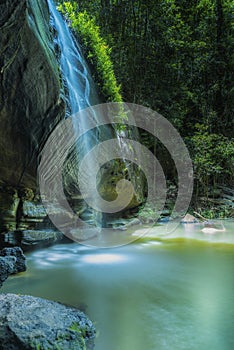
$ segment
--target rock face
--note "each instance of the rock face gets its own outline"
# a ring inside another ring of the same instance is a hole
[[[22,250],[18,247],[13,247],[15,248],[4,248],[4,249],[0,251],[0,287],[10,274],[14,274],[25,271],[26,269],[25,257]]]
[[[55,302],[29,296],[20,296],[12,294],[0,294],[0,350],[20,350],[41,349],[39,350],[60,349],[66,350],[70,349],[79,350],[92,349],[95,335],[95,329],[90,320],[86,317],[84,313],[78,310]]]
[[[61,96],[60,75],[52,44],[52,35],[49,28],[49,13],[46,0],[1,0],[0,5],[0,28],[1,32],[0,39],[0,216],[4,217],[0,225],[6,229],[15,229],[18,214],[17,209],[20,204],[22,208],[22,197],[20,192],[23,188],[36,190],[37,176],[38,155],[50,133],[65,113],[65,106]]]

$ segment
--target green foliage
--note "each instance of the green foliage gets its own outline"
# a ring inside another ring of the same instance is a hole
[[[197,181],[197,185],[201,191],[208,196],[209,187],[211,184],[214,188],[217,183],[222,183],[229,182],[233,176],[234,168],[234,139],[229,139],[225,136],[211,133],[208,132],[208,127],[200,124],[196,124],[197,130],[190,140],[189,144],[193,159],[194,164],[195,178]]]
[[[233,218],[234,216],[234,209],[224,205],[222,206],[218,206],[210,205],[210,207],[208,207],[208,203],[206,203],[206,206],[207,207],[198,209],[199,213],[200,214],[207,219],[218,219]]]
[[[233,86],[234,76],[234,0],[200,0],[189,2],[185,0],[178,1],[174,0],[137,0],[131,1],[127,0],[109,1],[95,0],[69,1],[73,6],[66,9],[69,18],[81,24],[76,23],[77,31],[88,48],[88,55],[99,75],[105,77],[103,67],[109,67],[100,49],[95,49],[99,42],[99,38],[105,38],[104,45],[108,44],[113,50],[103,49],[112,60],[117,79],[121,82],[123,99],[130,102],[141,104],[159,112],[173,123],[178,129],[181,135],[187,140],[193,160],[195,171],[195,187],[197,191],[196,195],[208,196],[209,187],[220,183],[232,186],[234,169],[233,170],[234,90]],[[140,130],[141,136],[147,146],[154,152],[158,151],[154,138]],[[98,66],[97,57],[102,57]],[[106,96],[111,96],[110,92],[105,92]],[[74,11],[74,3],[78,4]],[[72,10],[75,18],[71,18]],[[112,74],[108,74],[112,82]],[[107,79],[108,85],[113,85]],[[107,86],[104,91],[109,91]],[[99,80],[105,81],[104,77]],[[91,19],[88,13],[92,15]]]
[[[117,83],[113,68],[113,65],[111,61],[110,56],[111,49],[107,45],[105,41],[100,34],[99,27],[95,23],[94,19],[90,17],[87,11],[79,12],[75,3],[67,1],[57,7],[70,21],[73,29],[74,29],[81,39],[83,44],[87,49],[87,59],[95,69],[98,74],[98,84],[103,94],[108,101],[115,102],[121,102],[122,98],[120,92],[120,87]]]
[[[211,125],[209,130],[213,133],[221,133],[226,136],[231,136],[233,128],[234,91],[233,86],[234,58],[233,54],[234,48],[233,32],[234,28],[234,5],[232,0],[201,0],[190,2],[188,7],[188,0],[172,0],[161,1],[157,0],[144,0],[94,1],[84,0],[79,2],[79,9],[91,13],[99,27],[102,35],[112,47],[111,55],[117,77],[122,84],[123,98],[128,101],[143,104],[161,113],[175,124],[183,135],[193,134],[194,126],[197,122]]]

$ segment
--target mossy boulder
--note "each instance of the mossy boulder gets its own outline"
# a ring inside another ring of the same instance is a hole
[[[50,350],[88,350],[93,349],[95,334],[95,329],[92,323],[84,313],[75,308],[66,306],[59,303],[31,296],[10,294],[0,294],[0,346],[1,350]]]

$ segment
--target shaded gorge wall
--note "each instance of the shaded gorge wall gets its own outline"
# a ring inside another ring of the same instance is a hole
[[[50,133],[58,122],[64,117],[65,107],[61,92],[60,74],[55,56],[49,24],[49,12],[46,0],[32,0],[5,0],[0,2],[0,26],[1,30],[0,41],[0,164],[0,211],[1,219],[0,224],[1,230],[8,230],[15,229],[22,216],[31,217],[29,226],[39,217],[45,216],[41,207],[37,208],[33,206],[31,202],[37,202],[37,175],[38,155]]]

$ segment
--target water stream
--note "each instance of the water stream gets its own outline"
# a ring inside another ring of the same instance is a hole
[[[232,350],[234,345],[233,328],[234,277],[233,272],[234,254],[234,221],[225,222],[226,232],[208,236],[203,234],[199,225],[190,229],[190,237],[186,227],[181,225],[171,238],[162,239],[163,226],[155,227],[151,232],[149,237],[145,237],[131,244],[119,248],[103,249],[95,249],[74,243],[53,246],[47,249],[38,250],[27,254],[28,268],[26,272],[8,279],[0,291],[35,295],[83,308],[95,324],[98,332],[95,350],[196,350]],[[127,233],[137,235],[139,227]]]

